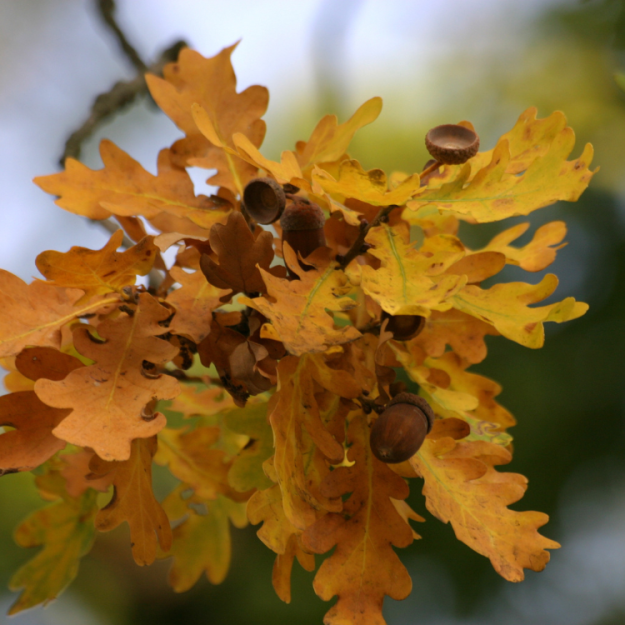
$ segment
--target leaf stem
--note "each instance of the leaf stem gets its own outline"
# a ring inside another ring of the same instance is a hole
[[[358,236],[348,251],[345,255],[337,255],[336,259],[339,264],[339,268],[344,269],[356,256],[367,251],[362,249],[365,244],[365,239],[370,229],[377,226],[381,223],[388,220],[388,216],[392,210],[398,207],[397,205],[390,205],[379,208],[380,209],[372,222],[363,221],[360,225],[360,231]]]

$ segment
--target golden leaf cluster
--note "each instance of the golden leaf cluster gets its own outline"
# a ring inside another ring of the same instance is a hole
[[[526,491],[525,477],[495,468],[510,461],[512,416],[496,399],[502,387],[468,368],[487,357],[486,336],[502,336],[533,349],[544,345],[544,323],[576,319],[588,308],[571,297],[540,306],[556,289],[558,278],[548,273],[537,283],[495,281],[506,264],[537,273],[553,262],[567,231],[559,220],[540,227],[526,245],[512,245],[529,227],[522,223],[501,232],[480,250],[467,247],[458,234],[459,222],[484,223],[526,214],[559,200],[575,201],[591,179],[591,146],[569,161],[575,135],[559,111],[542,120],[530,108],[493,148],[459,165],[441,165],[426,176],[367,171],[347,153],[353,134],[380,115],[382,100],[373,97],[341,125],[332,114],[323,118],[309,136],[274,162],[261,154],[268,92],[258,85],[237,93],[230,47],[208,59],[188,49],[159,76],[146,77],[154,100],[179,128],[183,136],[159,154],[156,176],[108,140],[100,144],[104,167],[96,172],[69,158],[65,171],[35,179],[63,209],[94,220],[115,220],[120,227],[101,250],[45,251],[36,258],[42,277],[29,284],[1,270],[0,349],[8,393],[0,399],[0,475],[37,469],[36,485],[49,504],[26,519],[15,532],[19,545],[42,549],[13,576],[10,588],[22,591],[10,613],[54,600],[72,580],[98,533],[129,523],[134,561],[147,566],[157,558],[171,558],[170,583],[177,592],[189,589],[204,572],[211,583],[220,583],[228,573],[232,529],[259,523],[258,538],[277,554],[272,581],[280,599],[291,601],[290,578],[295,558],[308,571],[316,570],[315,554],[331,553],[316,571],[313,588],[323,600],[339,597],[325,623],[382,624],[383,597],[406,598],[412,581],[396,550],[419,538],[410,522],[425,520],[405,502],[411,483],[422,489],[428,511],[454,528],[457,538],[488,559],[506,580],[522,581],[525,569],[543,570],[556,543],[538,532],[548,519],[543,513],[509,509]],[[392,398],[407,390],[427,401],[436,416],[422,445],[407,461],[386,465],[372,452],[371,426]],[[262,227],[242,198],[248,181],[268,176],[284,189],[287,204],[317,205],[325,244],[304,256],[288,226]],[[162,502],[152,490],[152,463],[167,467],[179,485]],[[192,166],[211,170],[212,197],[197,195],[186,169]],[[403,336],[398,327],[418,320],[419,331]],[[409,386],[394,379],[398,367],[407,372]],[[110,492],[109,502],[99,509],[97,492]],[[166,264],[161,253],[173,248],[173,263]],[[137,278],[151,273],[149,288]]]

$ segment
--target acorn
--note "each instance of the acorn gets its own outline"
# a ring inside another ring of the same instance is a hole
[[[280,225],[282,229],[282,243],[288,243],[295,252],[300,254],[302,258],[306,258],[315,250],[326,245],[324,230],[325,217],[320,207],[303,198],[295,196],[293,203],[285,209],[280,219]],[[310,268],[300,262],[300,266],[306,271]],[[292,272],[289,272],[293,278]]]
[[[426,321],[425,317],[418,315],[391,315],[383,310],[381,318],[382,323],[387,319],[389,319],[385,329],[393,334],[393,339],[399,341],[407,341],[417,336],[422,331],[425,326]]]
[[[245,208],[250,216],[256,221],[261,224],[270,224],[277,220],[283,213],[286,203],[285,193],[281,185],[271,178],[265,177],[252,179],[246,186],[243,193],[243,201]]]
[[[446,124],[435,127],[427,133],[425,142],[428,152],[439,162],[445,164],[462,164],[477,154],[480,142],[477,133],[470,129],[460,125],[450,124]]]
[[[370,446],[373,453],[380,461],[390,464],[402,462],[409,459],[420,449],[426,436],[430,431],[434,423],[435,415],[426,400],[419,396],[411,393],[401,392],[393,398],[372,426],[370,434]]]

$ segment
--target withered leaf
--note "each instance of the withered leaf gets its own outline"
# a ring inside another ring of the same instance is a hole
[[[228,299],[236,293],[265,293],[266,289],[258,266],[267,272],[274,256],[272,245],[274,240],[272,234],[258,227],[255,235],[251,232],[242,214],[237,211],[231,212],[225,225],[217,224],[211,228],[209,238],[210,246],[218,255],[219,263],[214,262],[208,255],[203,255],[201,261],[201,268],[208,281],[213,285],[222,289],[231,289],[232,293],[225,298]]]

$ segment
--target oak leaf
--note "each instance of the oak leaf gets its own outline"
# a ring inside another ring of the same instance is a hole
[[[198,580],[203,572],[212,584],[220,584],[225,578],[230,565],[231,555],[231,542],[230,523],[240,529],[247,524],[243,504],[233,502],[225,497],[221,496],[212,501],[204,502],[193,497],[188,501],[188,517],[173,530],[173,543],[169,555],[173,558],[167,581],[176,592],[183,592],[190,589]],[[165,510],[168,510],[167,498],[164,503]]]
[[[567,244],[561,243],[565,236],[567,231],[565,223],[561,221],[554,221],[539,227],[529,243],[519,248],[508,245],[529,229],[529,223],[518,224],[498,234],[485,246],[484,251],[495,251],[505,254],[507,264],[516,265],[527,271],[537,272],[543,270],[555,260],[557,251]]]
[[[118,301],[117,295],[101,299],[78,308],[73,305],[82,296],[81,290],[73,289],[59,288],[37,280],[28,285],[19,278],[8,272],[0,269],[0,292],[3,304],[0,310],[0,356],[7,356],[17,354],[25,347],[31,345],[50,346],[58,349],[61,345],[61,331],[62,327],[79,317],[93,313],[102,307]]]
[[[189,338],[199,344],[209,334],[212,317],[212,311],[222,305],[221,298],[227,296],[227,292],[214,286],[207,281],[205,276],[199,269],[189,274],[180,267],[175,266],[170,269],[171,277],[182,286],[175,290],[167,296],[167,303],[172,305],[176,309],[176,313],[169,327],[172,332]]]
[[[349,494],[341,514],[329,513],[303,532],[303,546],[315,553],[324,553],[336,546],[334,552],[322,564],[314,580],[314,591],[325,601],[338,594],[338,601],[326,615],[324,621],[328,625],[351,623],[355,625],[383,625],[382,606],[385,594],[399,601],[409,595],[412,585],[409,575],[392,547],[407,547],[413,540],[412,530],[405,519],[398,512],[392,500],[403,500],[408,496],[409,490],[406,482],[383,463],[374,458],[368,445],[369,429],[364,415],[358,415],[351,418],[348,435],[350,445],[348,457],[354,466],[336,468],[326,479],[324,487],[328,495],[337,497]]]
[[[447,211],[469,221],[482,223],[496,221],[517,215],[526,215],[533,211],[561,200],[576,201],[588,185],[594,173],[587,169],[592,160],[593,150],[591,145],[587,144],[580,158],[570,161],[566,160],[574,147],[575,137],[573,130],[561,124],[563,114],[556,114],[558,122],[549,128],[547,132],[532,133],[532,120],[526,114],[517,123],[519,131],[514,137],[502,136],[492,152],[485,156],[473,159],[454,172],[456,177],[437,188],[426,189],[407,204],[410,209],[427,214],[433,205],[440,211]],[[472,167],[478,170],[472,176]],[[484,165],[481,160],[489,157]]]
[[[72,412],[53,432],[58,438],[82,447],[90,447],[101,457],[108,460],[126,460],[130,455],[131,440],[153,436],[165,426],[165,417],[159,413],[150,414],[143,411],[154,398],[170,400],[180,392],[179,383],[170,376],[153,374],[144,370],[144,361],[159,366],[174,357],[178,350],[158,336],[168,331],[158,323],[170,316],[170,312],[147,293],[139,294],[139,305],[132,316],[124,313],[116,319],[109,319],[98,325],[98,333],[104,343],[95,342],[86,326],[78,326],[74,332],[74,344],[79,353],[93,360],[96,364],[73,371],[62,381],[38,380],[34,391],[45,404],[58,408],[73,408]]]
[[[9,426],[16,429],[0,435],[0,475],[13,472],[31,470],[41,465],[58,451],[64,448],[66,443],[52,434],[52,430],[68,415],[70,411],[51,407],[43,403],[31,389],[12,393],[0,397],[0,426]],[[61,380],[74,370],[84,365],[78,359],[50,348],[33,348],[22,351],[16,360],[16,364],[21,373],[33,381],[42,378]]]
[[[337,178],[319,167],[315,167],[312,173],[312,180],[326,192],[338,199],[353,198],[377,206],[402,205],[413,196],[419,192],[420,186],[419,174],[414,174],[407,178],[393,188],[389,188],[386,174],[380,169],[365,171],[357,160],[346,160],[341,163]]]
[[[232,409],[234,404],[230,396],[219,386],[204,388],[188,385],[183,385],[181,392],[172,402],[167,410],[182,413],[185,418],[189,418],[195,416],[208,416]]]
[[[278,368],[278,389],[270,407],[269,418],[273,429],[275,452],[273,459],[273,467],[282,491],[284,510],[288,519],[296,528],[303,530],[315,520],[315,509],[336,508],[336,503],[325,498],[319,489],[321,482],[329,471],[326,463],[339,464],[344,458],[344,448],[328,430],[323,420],[316,396],[316,388],[320,387],[339,397],[350,399],[357,397],[362,389],[347,372],[329,368],[321,355],[306,354],[299,358],[288,356],[280,361]]]
[[[417,315],[428,316],[431,308],[447,309],[452,306],[447,301],[466,284],[466,276],[448,274],[444,272],[465,255],[464,246],[454,237],[440,235],[429,245],[434,250],[425,252],[414,248],[406,239],[404,233],[397,228],[381,225],[370,230],[365,240],[374,246],[368,253],[380,260],[381,265],[377,270],[369,265],[358,265],[352,262],[348,269],[349,280],[360,284],[365,293],[374,299],[387,312],[392,315]]]
[[[276,277],[261,269],[261,274],[267,288],[268,298],[240,298],[240,302],[257,310],[271,321],[276,334],[266,338],[276,338],[284,343],[285,348],[292,354],[297,355],[324,351],[329,347],[354,340],[361,335],[353,326],[336,327],[333,318],[327,311],[344,311],[354,306],[354,301],[344,296],[351,290],[344,272],[338,269],[338,264],[330,258],[329,250],[325,248],[316,251],[306,259],[307,264],[312,266],[312,270],[304,271],[300,268],[295,254],[287,243],[284,247],[285,262],[301,279],[291,281]]]
[[[113,214],[127,217],[140,215],[151,221],[164,213],[178,219],[176,231],[195,234],[195,230],[183,227],[185,220],[191,221],[189,225],[209,229],[213,224],[225,221],[228,213],[218,209],[218,205],[206,196],[195,196],[192,180],[184,169],[171,166],[169,153],[164,149],[159,155],[159,174],[155,176],[146,171],[138,162],[108,140],[103,140],[100,145],[100,154],[105,167],[100,170],[92,170],[74,159],[67,159],[65,172],[35,178],[35,183],[48,193],[59,196],[55,204],[68,211],[94,219],[106,219]]]
[[[109,503],[96,514],[95,525],[98,530],[103,532],[112,530],[125,521],[129,524],[133,558],[138,565],[149,565],[155,560],[158,542],[164,551],[169,551],[172,541],[172,534],[168,518],[163,509],[154,496],[152,488],[152,460],[158,445],[156,436],[132,441],[130,457],[123,461],[104,461],[97,457],[90,463],[94,473],[100,477],[113,472],[111,479],[114,487],[113,496]]]
[[[217,224],[211,228],[209,239],[211,247],[218,256],[219,264],[207,255],[202,255],[201,268],[209,283],[219,288],[232,290],[227,299],[237,293],[265,293],[266,289],[259,268],[267,272],[275,273],[269,268],[274,256],[273,247],[273,237],[271,233],[258,228],[256,232],[252,233],[241,212],[231,212],[225,225]]]
[[[12,615],[42,603],[46,604],[58,597],[77,575],[80,559],[90,551],[95,537],[95,530],[93,520],[97,511],[96,492],[91,490],[76,498],[69,496],[65,490],[63,478],[55,471],[50,479],[46,480],[46,487],[42,494],[46,500],[60,500],[33,513],[16,528],[14,537],[19,546],[26,547],[42,547],[41,551],[33,558],[24,564],[11,578],[8,586],[13,590],[24,589],[16,602],[12,605],[8,613]]]
[[[539,512],[520,512],[511,510],[506,507],[522,498],[528,481],[522,475],[511,473],[500,474],[492,467],[510,462],[511,454],[501,446],[482,441],[457,442],[450,438],[442,438],[434,441],[427,438],[421,449],[410,461],[414,468],[425,480],[423,491],[429,511],[445,523],[451,522],[457,538],[479,553],[489,558],[496,571],[509,581],[517,582],[524,579],[524,568],[541,571],[550,559],[548,549],[558,548],[559,544],[540,535],[537,530],[548,521],[547,515]]]
[[[176,63],[168,64],[164,69],[162,78],[147,74],[146,79],[152,96],[160,107],[187,136],[171,146],[182,167],[190,165],[218,171],[207,181],[212,185],[225,187],[240,195],[247,180],[256,174],[256,168],[239,158],[224,151],[221,145],[232,147],[232,134],[241,132],[256,146],[261,145],[267,125],[260,118],[266,111],[268,103],[268,92],[266,88],[254,85],[240,93],[236,93],[236,80],[230,57],[237,44],[224,49],[214,57],[204,58],[198,53],[189,49],[182,50]],[[194,103],[206,110],[214,134],[206,138],[198,129],[191,112]]]
[[[492,325],[502,335],[526,347],[539,348],[544,344],[544,322],[553,321],[559,323],[581,317],[588,309],[588,305],[569,297],[560,302],[540,307],[530,307],[529,305],[542,301],[554,292],[558,283],[557,276],[548,273],[539,284],[535,285],[517,282],[497,284],[487,290],[473,285],[466,286],[452,296],[449,301],[456,308]]]
[[[48,284],[61,287],[69,287],[84,290],[84,295],[73,305],[80,306],[96,295],[101,295],[114,291],[119,292],[122,287],[135,284],[137,275],[147,275],[151,269],[158,251],[153,242],[154,236],[147,236],[134,246],[123,252],[116,251],[122,243],[123,231],[118,229],[111,237],[108,243],[99,251],[75,246],[65,253],[50,251],[43,252],[37,257],[36,262],[39,271],[46,277]]]

